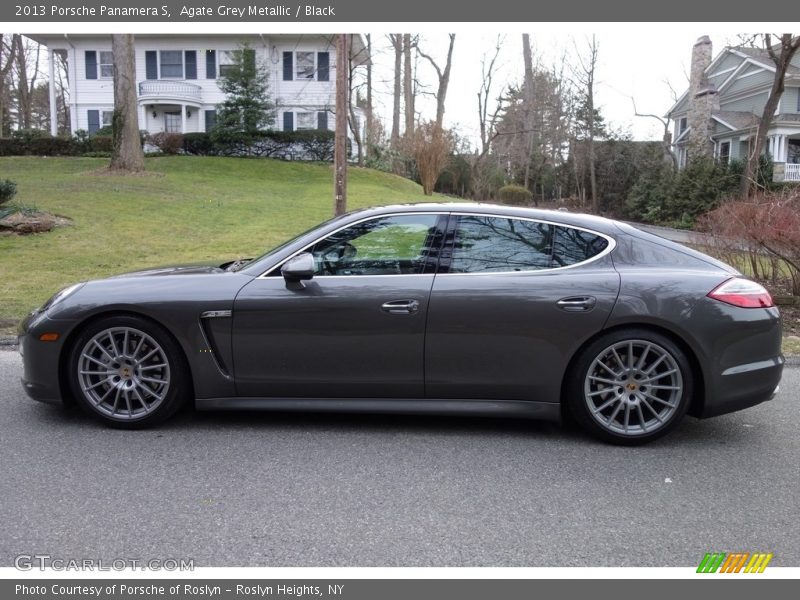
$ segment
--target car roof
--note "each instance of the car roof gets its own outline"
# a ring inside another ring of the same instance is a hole
[[[430,202],[426,203],[414,203],[387,205],[357,210],[348,214],[352,216],[363,216],[409,212],[454,212],[472,214],[494,214],[519,217],[561,223],[595,230],[602,233],[620,233],[616,226],[617,222],[607,218],[583,213],[573,213],[566,210],[556,210],[532,208],[488,203],[462,202]]]

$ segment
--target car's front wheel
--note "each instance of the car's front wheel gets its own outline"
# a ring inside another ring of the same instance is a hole
[[[652,331],[631,329],[607,334],[588,345],[577,358],[567,388],[567,403],[574,418],[585,430],[604,441],[627,445],[643,444],[663,436],[675,427],[687,411],[693,387],[692,371],[684,352],[667,337]]]
[[[188,372],[180,348],[163,328],[147,320],[133,316],[115,316],[101,319],[90,324],[73,342],[70,360],[70,386],[79,404],[92,415],[109,425],[129,429],[151,426],[169,417],[182,405],[187,393]]]

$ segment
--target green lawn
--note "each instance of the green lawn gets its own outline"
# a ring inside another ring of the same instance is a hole
[[[203,157],[169,157],[147,158],[147,176],[121,177],[96,173],[108,163],[107,159],[73,158],[0,157],[0,177],[15,180],[18,185],[17,201],[73,220],[73,224],[42,235],[0,237],[0,323],[17,320],[60,288],[74,282],[147,267],[175,263],[254,256],[292,236],[332,216],[332,169],[330,165],[267,160]],[[409,180],[368,169],[350,168],[348,186],[348,208],[423,200],[422,188]]]

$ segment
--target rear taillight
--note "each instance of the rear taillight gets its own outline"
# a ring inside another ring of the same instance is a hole
[[[773,307],[774,303],[769,293],[764,287],[759,284],[749,280],[741,278],[733,278],[721,284],[709,293],[707,297],[735,306],[745,308],[766,308]]]

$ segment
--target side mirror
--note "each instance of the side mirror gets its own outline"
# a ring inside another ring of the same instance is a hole
[[[316,269],[315,261],[313,255],[307,252],[303,252],[288,260],[281,268],[281,273],[286,281],[299,281],[312,279]]]

